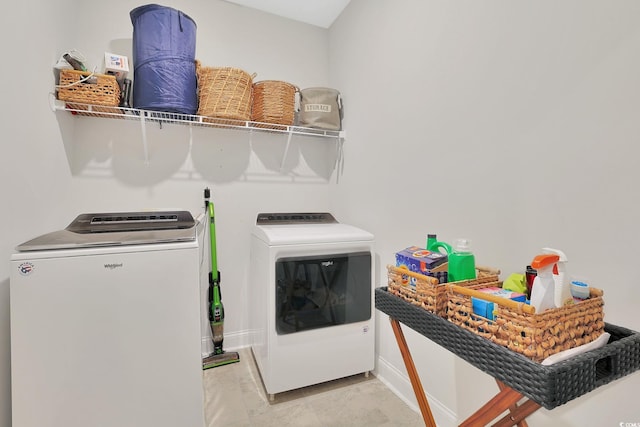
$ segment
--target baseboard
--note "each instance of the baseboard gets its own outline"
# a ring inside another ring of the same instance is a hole
[[[377,378],[413,410],[418,413],[420,412],[409,378],[402,372],[383,358],[378,356],[375,374]],[[432,396],[426,393],[432,413],[439,427],[453,427],[458,425],[457,415],[443,404]]]
[[[242,348],[249,347],[250,345],[250,332],[248,331],[244,331],[229,333],[224,335],[223,347],[225,351],[236,351]],[[203,336],[201,340],[202,357],[208,356],[213,350],[213,345],[210,336]]]

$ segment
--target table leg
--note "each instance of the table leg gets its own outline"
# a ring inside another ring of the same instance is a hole
[[[393,331],[407,370],[409,377],[411,383],[426,427],[437,427],[435,422],[427,399],[422,386],[416,369],[399,322],[395,318],[389,317]]]
[[[524,419],[539,409],[540,409],[540,405],[531,400],[526,400],[523,404],[519,406],[516,404],[509,407],[509,414],[493,426],[503,426],[516,424],[519,427],[530,427]],[[496,380],[501,391],[502,390],[509,387],[502,382],[503,381]],[[507,424],[507,419],[511,420],[513,424]]]
[[[515,425],[520,426],[529,426],[524,419],[540,408],[541,406],[535,402],[530,400],[526,400],[525,402],[520,405],[514,410],[510,409],[510,413],[504,416],[504,417],[492,426],[497,427],[511,427]]]
[[[462,423],[460,427],[486,426],[498,416],[506,411],[510,412],[492,426],[497,427],[510,427],[514,426],[523,427],[528,427],[525,418],[530,415],[542,406],[537,403],[528,399],[521,405],[517,404],[524,396],[497,380],[500,392]]]
[[[485,426],[504,412],[510,412],[492,426],[496,427],[528,427],[525,418],[533,413],[542,406],[537,403],[528,399],[520,405],[517,404],[524,396],[496,379],[496,381],[501,391],[462,423],[459,427],[470,427]],[[426,427],[437,427],[435,422],[427,399],[416,369],[405,338],[398,320],[389,317],[390,322],[407,371]]]
[[[506,388],[497,394],[482,407],[479,409],[462,423],[459,427],[470,427],[485,426],[499,415],[506,411],[510,406],[515,404],[523,397],[521,394],[510,388]]]

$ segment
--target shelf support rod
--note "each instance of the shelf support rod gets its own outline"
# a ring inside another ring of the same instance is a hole
[[[336,158],[335,162],[333,166],[333,170],[335,171],[336,179],[336,183],[339,183],[339,179],[343,168],[343,146],[344,140],[342,136],[336,137]]]
[[[141,110],[140,115],[141,130],[142,140],[144,155],[144,160],[145,166],[149,166],[149,161],[148,150],[146,130],[146,111]]]
[[[285,161],[288,153],[293,133],[291,130],[289,130],[286,144],[285,148],[281,162],[280,168],[281,172],[284,168]]]

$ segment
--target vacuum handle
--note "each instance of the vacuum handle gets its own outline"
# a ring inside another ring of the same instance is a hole
[[[208,302],[210,303],[214,301],[214,287],[217,286],[218,288],[218,294],[220,298],[221,299],[220,276],[220,272],[218,270],[218,281],[214,280],[213,275],[210,271],[209,276],[209,297]]]
[[[208,203],[207,208],[209,219],[210,248],[211,268],[211,273],[217,273],[217,277],[216,277],[211,280],[219,282],[220,278],[219,272],[217,268],[217,257],[216,238],[215,219],[214,208],[213,203]]]

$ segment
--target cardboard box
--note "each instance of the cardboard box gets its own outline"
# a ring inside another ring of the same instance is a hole
[[[105,52],[105,74],[114,75],[120,84],[127,76],[129,71],[128,57],[108,52]]]
[[[486,318],[490,320],[494,320],[494,303],[479,298],[471,297],[472,301],[473,313]],[[496,287],[490,287],[488,288],[480,289],[477,291],[490,294],[495,296],[512,300],[518,302],[526,302],[526,294],[515,292]]]
[[[405,266],[410,271],[421,274],[427,275],[429,272],[447,261],[447,255],[437,252],[427,250],[417,246],[412,246],[396,253],[396,266],[398,267]]]

